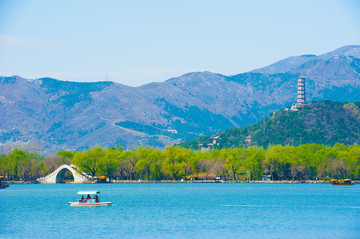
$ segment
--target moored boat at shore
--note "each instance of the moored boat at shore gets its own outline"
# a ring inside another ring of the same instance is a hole
[[[0,176],[0,189],[4,189],[8,187],[9,187],[9,185],[3,182],[2,183],[2,178],[5,176]]]
[[[330,181],[331,185],[353,185],[353,183],[351,179],[345,179],[341,180],[337,179],[331,179]]]
[[[104,206],[110,206],[113,204],[110,202],[100,202],[99,196],[100,192],[98,191],[80,191],[76,194],[81,195],[82,195],[81,199],[80,199],[76,202],[68,202],[69,206],[78,207],[85,207]],[[86,199],[85,197],[84,199],[84,195],[87,195]]]

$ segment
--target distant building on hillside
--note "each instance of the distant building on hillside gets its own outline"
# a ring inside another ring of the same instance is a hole
[[[213,143],[212,141],[213,145],[218,144],[219,146],[219,143],[217,143],[217,139],[220,137],[216,135],[217,136],[212,137],[213,141]]]
[[[296,103],[292,105],[291,109],[292,111],[296,111],[298,107],[302,107],[306,105],[306,93],[305,78],[301,73],[299,77],[298,76],[297,87],[297,101]]]
[[[251,136],[250,135],[246,137],[245,142],[247,143],[251,143]]]

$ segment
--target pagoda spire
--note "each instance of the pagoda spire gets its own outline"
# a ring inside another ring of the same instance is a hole
[[[297,104],[306,104],[305,85],[305,77],[304,77],[301,72],[299,78],[298,76],[297,87]]]
[[[298,111],[298,107],[302,107],[306,105],[306,91],[305,82],[305,78],[301,72],[300,74],[297,81],[297,102],[292,105],[291,108],[292,111]]]

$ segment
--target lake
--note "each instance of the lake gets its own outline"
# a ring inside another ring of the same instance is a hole
[[[328,238],[360,238],[360,185],[348,186],[334,186],[327,184],[257,184],[223,183],[127,183],[120,184],[58,184],[48,185],[42,184],[12,185],[8,188],[0,191],[0,238],[164,238]],[[102,201],[112,201],[113,207],[69,207],[68,202],[78,199],[77,190],[100,190]]]

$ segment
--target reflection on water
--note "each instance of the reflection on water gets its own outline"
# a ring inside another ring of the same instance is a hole
[[[0,238],[47,238],[56,236],[62,238],[113,238],[117,237],[130,238],[360,238],[360,184],[349,187],[313,184],[187,184],[143,183],[145,184],[67,184],[45,185],[12,185],[7,189],[0,191]],[[76,193],[81,190],[100,190],[103,201],[111,201],[114,205],[110,207],[80,208],[70,207],[66,204],[79,198]]]

